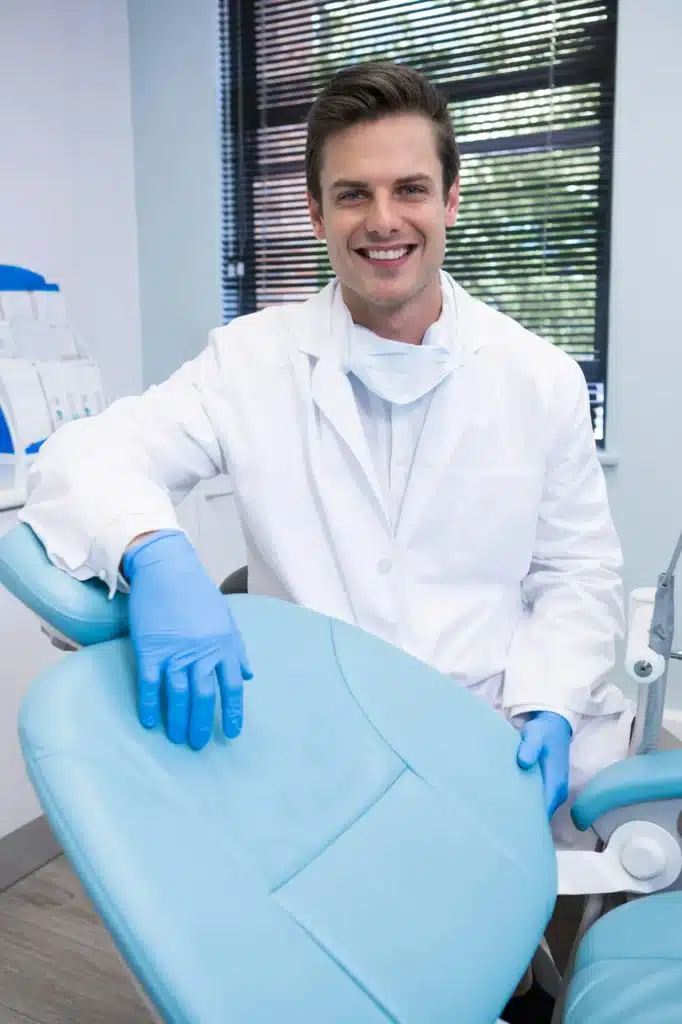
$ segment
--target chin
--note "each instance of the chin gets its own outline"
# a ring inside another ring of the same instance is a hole
[[[360,277],[356,273],[343,278],[338,275],[341,284],[356,296],[358,300],[367,305],[388,310],[398,309],[419,294],[424,286],[410,275],[408,279],[397,278],[393,280],[373,281]]]
[[[419,289],[412,284],[411,286],[395,284],[393,287],[385,287],[369,290],[366,294],[369,301],[376,305],[389,308],[394,307],[400,307],[410,300],[418,293]]]

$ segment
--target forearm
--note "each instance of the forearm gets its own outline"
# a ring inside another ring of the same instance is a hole
[[[588,712],[595,695],[614,667],[617,640],[624,630],[623,592],[619,566],[619,550],[616,543],[610,543],[590,566],[588,560],[532,570],[524,588],[528,608],[514,634],[508,653],[503,700],[508,712],[516,717],[537,710],[550,710],[564,715],[575,728],[577,718]]]
[[[545,461],[547,466],[531,563],[522,587],[525,612],[516,630],[509,649],[504,692],[505,707],[514,715],[537,709],[551,710],[566,716],[581,716],[602,706],[600,689],[615,664],[616,640],[624,631],[622,552],[610,512],[606,486],[593,439],[587,389],[579,367],[571,365],[571,374],[555,391],[555,433]]]
[[[131,448],[120,440],[112,452],[107,425],[93,420],[67,424],[45,444],[29,475],[27,500],[18,517],[30,526],[43,543],[50,559],[62,569],[79,579],[98,577],[106,581],[112,591],[118,583],[118,566],[121,555],[132,538],[146,531],[176,525],[175,510],[167,491],[138,466]]]
[[[80,580],[96,576],[106,581],[111,591],[120,583],[119,564],[126,547],[139,535],[160,529],[179,529],[174,507],[199,480],[220,472],[221,450],[202,405],[196,382],[198,367],[190,363],[164,384],[137,397],[119,400],[95,418],[76,421],[61,428],[44,445],[29,474],[27,503],[19,517],[31,526],[42,541],[51,561]]]

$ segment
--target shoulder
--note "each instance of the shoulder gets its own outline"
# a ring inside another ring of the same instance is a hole
[[[471,351],[467,356],[471,361],[473,378],[510,427],[516,424],[523,436],[540,446],[544,455],[578,441],[591,450],[593,434],[588,385],[580,364],[560,346],[525,327],[513,318],[458,288],[458,308],[463,311],[463,330],[470,340]]]
[[[287,304],[281,307],[268,307],[256,312],[239,316],[228,323],[212,330],[210,336],[211,343],[222,356],[239,355],[248,349],[254,356],[259,352],[276,350],[286,337],[286,324],[291,314]]]
[[[269,361],[279,362],[290,359],[293,352],[305,347],[305,339],[320,316],[330,311],[330,285],[305,300],[296,302],[286,302],[267,307],[259,311],[237,317],[229,323],[212,331],[210,341],[220,359],[239,360],[248,357],[250,362]]]
[[[559,345],[527,328],[512,317],[477,298],[456,285],[458,305],[463,311],[463,328],[471,338],[471,345],[492,371],[495,366],[513,387],[525,387],[547,403],[568,399],[572,405],[588,387],[580,364]]]

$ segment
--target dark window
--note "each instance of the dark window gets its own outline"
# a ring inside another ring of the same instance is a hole
[[[324,246],[313,238],[307,213],[303,164],[306,117],[313,99],[330,76],[347,64],[378,58],[403,61],[425,72],[447,95],[462,156],[462,195],[458,223],[449,236],[445,267],[468,291],[564,348],[580,362],[590,387],[597,444],[603,446],[607,354],[610,209],[617,0],[275,0],[220,0],[223,143],[223,295],[225,320],[278,302],[304,299],[322,287],[332,275]]]

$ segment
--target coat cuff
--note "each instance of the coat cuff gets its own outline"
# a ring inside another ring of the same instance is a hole
[[[562,707],[545,703],[541,705],[518,705],[508,709],[508,714],[512,723],[517,727],[522,727],[533,713],[541,711],[546,711],[555,713],[560,715],[568,721],[574,737],[581,718],[577,713]]]
[[[185,530],[180,526],[174,514],[162,515],[151,513],[132,513],[112,520],[102,529],[92,544],[87,560],[87,565],[98,578],[105,582],[111,598],[117,590],[127,594],[129,586],[120,571],[121,559],[127,547],[133,539],[141,534],[167,529],[173,529],[186,534]]]

